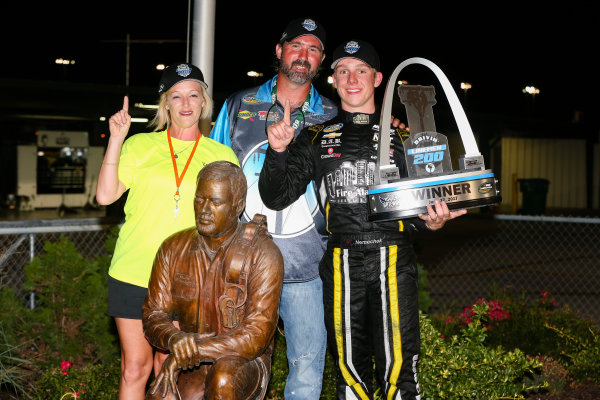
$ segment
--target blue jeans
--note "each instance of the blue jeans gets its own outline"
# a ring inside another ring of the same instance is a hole
[[[279,313],[284,325],[289,371],[284,392],[286,400],[319,400],[321,391],[326,349],[326,331],[324,323],[322,288],[322,282],[320,277],[308,282],[294,283],[284,283],[280,300]]]

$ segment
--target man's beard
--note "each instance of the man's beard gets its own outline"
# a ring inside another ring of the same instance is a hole
[[[289,67],[285,65],[280,61],[280,71],[286,76],[293,82],[297,84],[304,84],[312,80],[316,76],[318,72],[318,68],[312,70],[309,62],[305,60],[294,60]],[[294,70],[293,68],[295,65],[306,66],[307,70],[303,72]]]

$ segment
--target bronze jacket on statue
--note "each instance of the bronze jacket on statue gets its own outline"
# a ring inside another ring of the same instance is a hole
[[[166,239],[157,253],[148,287],[148,292],[143,308],[143,329],[149,342],[159,348],[168,350],[169,340],[179,330],[170,323],[176,313],[182,331],[197,333],[215,333],[214,337],[197,340],[202,361],[210,362],[225,356],[237,356],[250,360],[260,356],[269,368],[274,334],[278,318],[278,308],[283,276],[283,260],[279,250],[265,230],[259,230],[242,258],[246,260],[237,280],[232,280],[228,270],[232,260],[240,260],[240,245],[247,224],[240,222],[235,232],[210,258],[212,251],[206,246],[204,237],[194,228],[179,232]]]

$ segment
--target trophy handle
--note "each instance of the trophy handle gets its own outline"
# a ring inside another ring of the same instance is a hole
[[[429,68],[437,77],[443,89],[451,108],[457,124],[463,145],[466,153],[464,158],[469,159],[482,159],[471,128],[459,100],[448,79],[439,67],[432,62],[426,59],[417,57],[413,57],[406,60],[399,64],[391,75],[386,86],[380,120],[380,129],[377,168],[380,173],[375,175],[375,184],[381,184],[386,183],[391,178],[400,177],[395,174],[389,172],[390,166],[390,134],[382,134],[387,131],[391,123],[391,115],[394,92],[397,78],[399,74],[406,66],[414,64],[420,64]]]

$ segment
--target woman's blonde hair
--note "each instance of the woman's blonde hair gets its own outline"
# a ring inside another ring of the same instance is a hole
[[[170,127],[171,123],[170,113],[167,109],[167,97],[172,89],[169,89],[168,91],[161,94],[159,99],[157,111],[153,119],[149,122],[148,126],[154,130],[159,131]],[[203,86],[199,85],[201,93],[205,103],[200,116],[201,119],[211,118],[213,109],[213,100]]]

